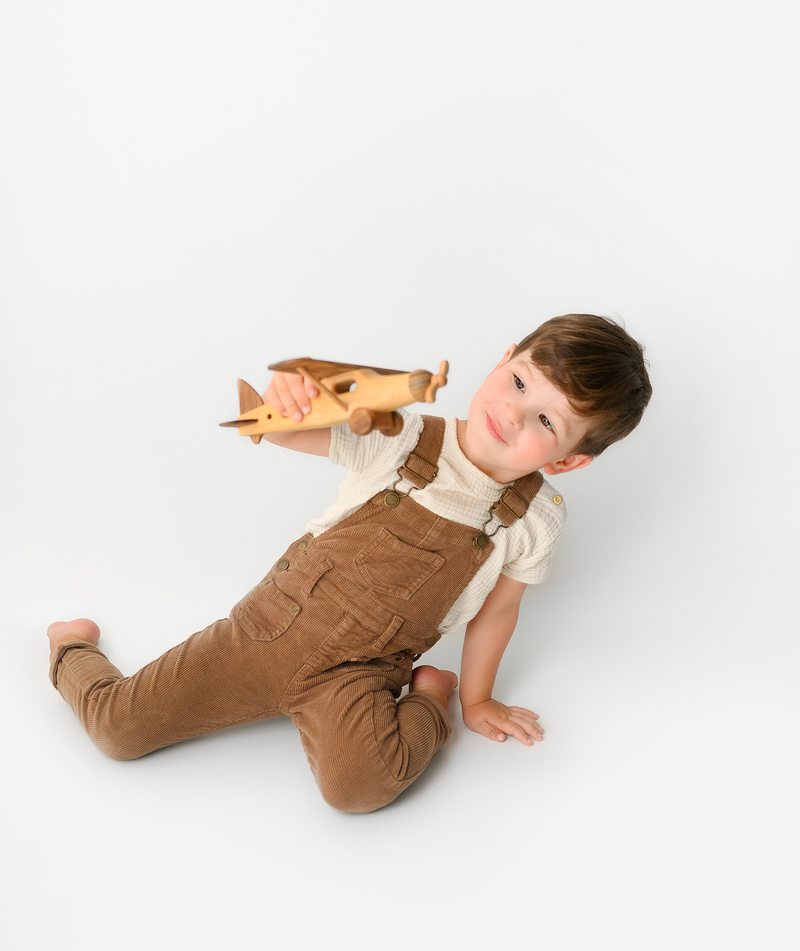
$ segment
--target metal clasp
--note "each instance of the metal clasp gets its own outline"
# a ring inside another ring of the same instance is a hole
[[[527,507],[527,500],[516,490],[512,484],[505,489],[498,500],[490,507],[489,516],[483,525],[479,534],[473,538],[473,546],[478,549],[486,547],[490,539],[502,529],[508,528],[514,521],[521,517],[508,502],[511,492],[522,502],[523,514]],[[486,527],[496,515],[500,523],[494,531],[488,535],[485,531]],[[511,513],[512,518],[508,521],[498,512],[501,507]]]
[[[495,531],[489,534],[485,533],[485,528],[492,520],[494,516],[490,513],[489,517],[484,523],[479,534],[473,538],[473,546],[478,549],[482,549],[488,544],[490,539],[500,531],[498,530],[509,527],[504,524],[499,524]]]
[[[392,484],[390,493],[384,498],[384,504],[390,507],[394,507],[399,504],[401,498],[407,497],[415,489],[423,488],[432,483],[439,473],[439,466],[415,450],[411,450],[407,455],[401,467],[397,468],[398,479]],[[416,456],[432,469],[430,477],[410,466],[409,462],[412,456]],[[408,476],[403,474],[404,469],[424,482],[425,486],[416,486]],[[396,488],[403,479],[412,483],[412,487],[405,493]]]
[[[527,500],[515,489],[513,485],[509,485],[504,491],[496,503],[492,506],[491,511],[493,515],[495,514],[505,523],[506,519],[497,512],[501,506],[509,511],[512,517],[510,521],[511,523],[522,516],[510,505],[508,500],[512,492],[522,503],[522,515],[527,509]]]
[[[439,466],[414,449],[409,452],[402,466],[397,471],[399,476],[404,468],[424,481],[426,485],[431,483],[437,476],[439,471]],[[416,456],[429,466],[431,467],[432,471],[430,478],[410,466],[409,462],[412,456]],[[401,475],[401,478],[408,478]]]

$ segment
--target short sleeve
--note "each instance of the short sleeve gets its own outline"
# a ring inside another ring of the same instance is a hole
[[[511,579],[527,584],[539,584],[546,580],[550,572],[553,555],[567,518],[566,506],[562,497],[554,493],[547,482],[532,503],[526,515],[516,527],[515,544],[509,546],[510,560],[505,563],[501,573]]]

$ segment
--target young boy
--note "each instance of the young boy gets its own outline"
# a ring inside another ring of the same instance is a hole
[[[641,347],[617,323],[591,315],[567,315],[546,322],[517,346],[511,345],[475,394],[466,421],[404,414],[404,428],[398,436],[355,436],[347,426],[266,436],[272,443],[328,457],[349,467],[336,503],[278,558],[266,577],[233,608],[230,617],[216,622],[126,679],[97,648],[100,630],[87,618],[50,625],[51,680],[99,748],[116,759],[132,759],[159,748],[238,723],[288,714],[296,725],[321,792],[329,804],[348,812],[370,812],[389,803],[415,780],[450,733],[446,704],[458,681],[455,673],[412,664],[444,634],[467,624],[462,660],[460,698],[465,725],[498,742],[510,735],[529,745],[545,735],[534,712],[492,698],[498,664],[513,632],[526,584],[544,581],[565,517],[565,505],[537,470],[553,475],[581,468],[636,427],[652,394]],[[264,397],[281,413],[301,420],[317,393],[299,374],[275,374]]]

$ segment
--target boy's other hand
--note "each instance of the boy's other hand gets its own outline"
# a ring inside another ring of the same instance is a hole
[[[269,403],[284,417],[291,417],[297,422],[301,422],[311,411],[310,401],[319,395],[319,390],[314,384],[298,373],[279,372],[274,373],[267,390],[263,395],[264,401]]]
[[[538,715],[527,709],[515,706],[507,706],[491,698],[462,709],[464,723],[471,730],[498,742],[504,741],[507,736],[513,736],[529,747],[535,741],[543,741],[545,730],[538,723]]]

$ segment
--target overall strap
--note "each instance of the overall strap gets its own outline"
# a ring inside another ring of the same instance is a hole
[[[541,472],[536,471],[517,480],[510,486],[505,489],[500,498],[492,507],[490,511],[491,515],[496,516],[507,528],[517,519],[523,517],[526,513],[530,503],[538,493],[544,482]]]
[[[408,454],[403,464],[397,471],[398,475],[420,490],[432,482],[438,474],[438,462],[442,448],[445,429],[445,421],[442,417],[430,416],[422,416],[423,428],[416,445]]]

